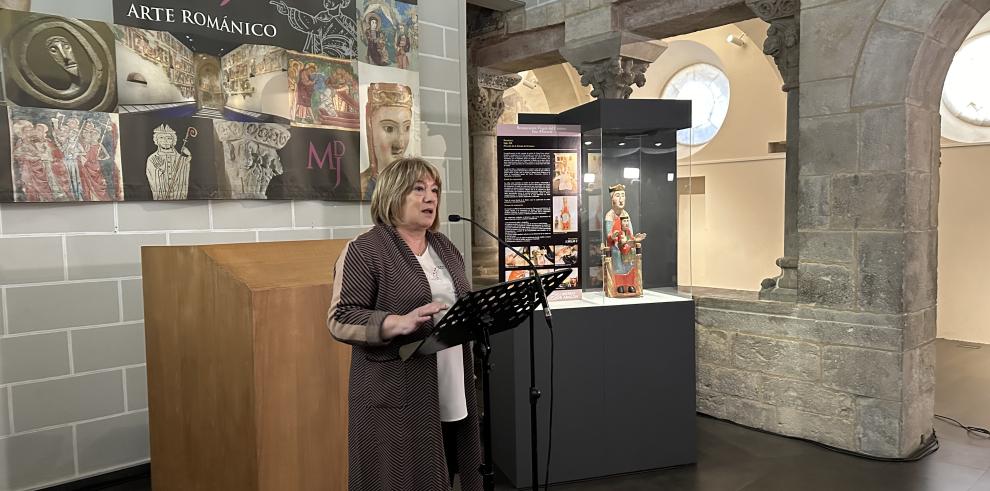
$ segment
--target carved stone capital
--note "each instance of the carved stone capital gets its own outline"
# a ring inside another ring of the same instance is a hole
[[[800,0],[746,0],[747,6],[759,17],[766,22],[770,23],[773,20],[789,17],[796,17],[800,11]]]
[[[581,83],[585,86],[592,85],[591,95],[599,99],[624,99],[629,97],[633,90],[631,86],[635,84],[638,88],[644,86],[646,81],[645,72],[649,66],[649,62],[621,56],[616,56],[595,61],[580,63],[574,66],[577,71],[581,76]]]
[[[769,23],[768,36],[763,47],[763,53],[773,57],[784,80],[783,90],[787,91],[798,86],[799,54],[800,28],[799,20],[800,0],[746,0],[747,6],[763,20]]]
[[[471,135],[494,135],[498,121],[504,110],[504,103],[502,97],[504,91],[516,85],[522,80],[518,74],[500,74],[471,67],[468,72],[469,131]]]
[[[619,99],[628,98],[632,92],[632,84],[641,87],[646,83],[645,73],[647,69],[666,49],[667,45],[660,41],[644,39],[640,36],[626,32],[616,32],[600,39],[577,46],[567,47],[559,51],[581,76],[581,85],[592,87],[591,95],[600,99]]]

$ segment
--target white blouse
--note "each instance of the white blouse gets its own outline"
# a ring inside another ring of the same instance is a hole
[[[463,356],[462,346],[459,345],[437,353],[437,361],[440,417],[442,422],[452,422],[461,420],[467,417],[467,409],[465,393]],[[428,246],[427,251],[417,258],[429,282],[433,301],[443,303],[451,307],[456,301],[456,293],[452,278],[439,257],[432,247]],[[434,324],[438,323],[447,311],[441,311],[433,316]]]

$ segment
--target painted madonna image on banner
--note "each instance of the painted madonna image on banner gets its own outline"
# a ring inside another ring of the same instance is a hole
[[[11,150],[11,169],[13,176],[14,202],[115,201],[123,199],[119,144],[119,130],[117,114],[30,108],[8,107]]]
[[[378,66],[386,66],[409,70],[418,70],[419,31],[417,6],[415,1],[389,0],[358,0],[359,31],[358,36],[359,61]]]
[[[414,112],[412,91],[408,86],[396,83],[373,83],[368,86],[365,113],[365,130],[364,135],[367,146],[366,153],[369,166],[360,173],[361,199],[370,200],[377,182],[378,172],[390,163],[408,155],[410,139],[413,129],[413,116]]]

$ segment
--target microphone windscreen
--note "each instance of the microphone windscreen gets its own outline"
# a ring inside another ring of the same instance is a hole
[[[461,220],[461,216],[456,214],[452,214],[448,216],[448,221],[451,222],[458,222]]]

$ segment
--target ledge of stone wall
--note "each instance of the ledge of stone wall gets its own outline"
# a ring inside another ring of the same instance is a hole
[[[921,445],[914,434],[931,432],[930,414],[934,388],[934,332],[927,333],[929,312],[906,315],[894,315],[836,311],[787,302],[760,300],[756,292],[693,288],[696,304],[697,386],[699,412],[784,435],[795,436],[870,455],[896,457],[908,455]]]

